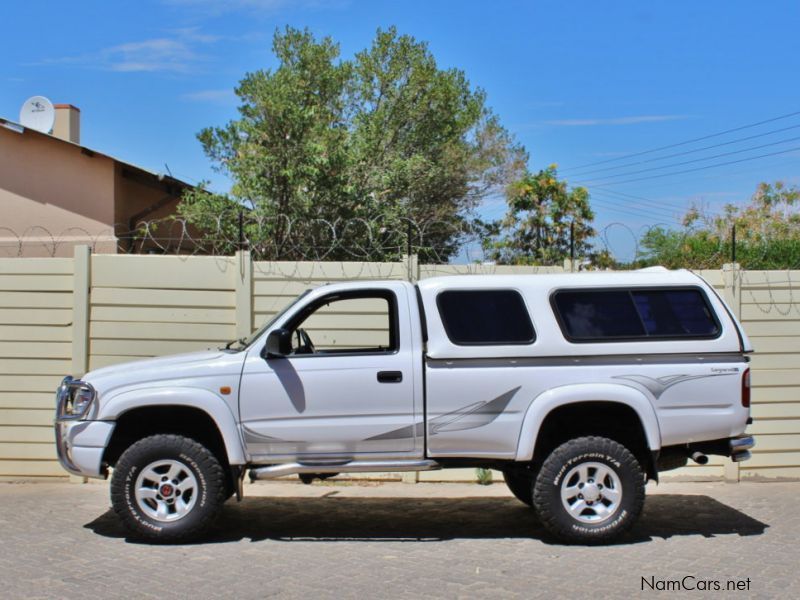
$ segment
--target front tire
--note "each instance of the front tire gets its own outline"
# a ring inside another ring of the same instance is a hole
[[[573,543],[606,543],[628,530],[640,515],[644,501],[644,474],[638,461],[628,449],[614,441],[603,437],[591,436],[571,440],[556,448],[545,460],[534,485],[533,502],[544,526],[559,539]]]
[[[127,528],[137,537],[159,542],[181,542],[195,538],[210,526],[226,498],[226,483],[224,471],[214,454],[198,442],[182,436],[158,434],[137,441],[124,452],[115,466],[111,483],[111,499],[113,508]]]

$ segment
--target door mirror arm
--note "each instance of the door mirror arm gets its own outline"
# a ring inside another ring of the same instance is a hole
[[[292,353],[292,345],[291,341],[292,333],[287,329],[280,328],[270,332],[267,337],[266,343],[261,353],[262,358],[266,359],[275,358],[284,358]]]

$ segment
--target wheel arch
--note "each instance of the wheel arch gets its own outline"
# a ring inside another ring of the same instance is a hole
[[[661,445],[660,432],[656,415],[653,406],[644,394],[635,389],[613,384],[574,384],[550,389],[536,397],[527,410],[523,419],[519,438],[516,461],[529,461],[534,459],[536,447],[541,443],[541,433],[545,431],[554,418],[572,411],[576,414],[585,411],[599,416],[610,410],[637,420],[639,430],[649,453],[658,451]],[[648,464],[651,459],[647,457],[644,464]]]
[[[104,454],[104,462],[111,464],[118,458],[121,446],[151,434],[162,433],[188,434],[214,446],[228,465],[244,465],[246,461],[235,418],[225,401],[206,390],[194,388],[171,388],[131,390],[117,395],[102,405],[98,420],[116,421],[114,431]]]

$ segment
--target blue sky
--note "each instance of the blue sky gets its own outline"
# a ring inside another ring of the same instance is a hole
[[[274,29],[289,24],[335,38],[346,58],[369,44],[377,28],[391,25],[428,43],[441,66],[463,68],[473,85],[486,89],[489,103],[530,153],[532,170],[556,162],[567,179],[589,185],[600,228],[619,222],[637,232],[645,225],[674,222],[693,201],[717,210],[722,204],[746,202],[760,180],[800,181],[800,138],[800,114],[697,142],[629,158],[623,157],[800,111],[800,3],[736,1],[597,2],[293,0],[152,0],[126,2],[93,1],[10,3],[5,6],[0,68],[0,116],[17,121],[21,103],[35,93],[82,109],[82,144],[153,170],[170,172],[188,181],[211,180],[213,189],[225,190],[229,182],[212,170],[194,135],[205,126],[220,125],[237,115],[233,88],[245,72],[276,66],[269,47]],[[621,254],[631,234],[616,224],[609,231],[611,248]],[[502,215],[502,202],[492,199],[481,211],[487,217]],[[702,168],[734,160],[742,162],[711,168]],[[607,160],[593,167],[575,168]]]

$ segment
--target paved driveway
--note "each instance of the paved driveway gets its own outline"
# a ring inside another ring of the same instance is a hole
[[[562,546],[546,536],[530,510],[510,496],[502,483],[485,487],[467,484],[314,484],[272,483],[250,485],[243,503],[228,502],[214,532],[201,544],[159,547],[130,541],[109,508],[107,484],[0,484],[0,594],[4,598],[158,598],[162,600],[213,598],[441,598],[569,596],[588,599],[653,594],[651,589],[728,586],[749,587],[736,595],[744,597],[796,596],[800,587],[800,561],[796,547],[800,538],[799,483],[674,483],[651,486],[641,521],[625,539],[611,547]],[[726,593],[694,591],[693,595],[727,597]]]

